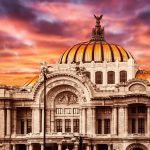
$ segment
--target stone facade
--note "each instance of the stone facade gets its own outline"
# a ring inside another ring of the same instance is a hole
[[[32,87],[29,83],[28,86],[20,87],[21,88],[5,86],[0,86],[0,150],[44,150],[43,140],[44,136],[44,131],[46,131],[46,150],[78,150],[78,148],[85,150],[150,150],[150,82],[145,79],[140,79],[136,78],[136,74],[139,69],[132,57],[126,61],[122,62],[116,60],[109,62],[105,61],[98,63],[93,61],[86,63],[80,62],[80,63],[52,64],[43,63],[40,76],[39,77]],[[108,72],[114,72],[111,76],[111,80],[115,79],[113,84],[109,84],[109,80]],[[121,71],[125,72],[124,82],[121,82]],[[101,71],[102,76],[98,77],[96,75],[96,71]],[[46,71],[44,75],[46,83],[44,88],[44,79],[42,70]],[[99,77],[102,83],[98,84],[96,83]],[[45,116],[46,121],[43,120]]]

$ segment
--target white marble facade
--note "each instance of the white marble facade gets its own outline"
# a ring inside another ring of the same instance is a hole
[[[46,150],[76,150],[81,149],[81,142],[82,144],[82,150],[150,150],[150,84],[149,80],[136,78],[136,75],[139,69],[132,57],[126,61],[122,62],[118,61],[110,62],[104,61],[100,63],[97,63],[93,61],[85,63],[83,62],[78,63],[50,64],[44,63],[41,67],[46,69],[46,129]],[[6,86],[0,86],[0,150],[43,150],[44,118],[44,90],[42,72],[33,86],[30,85],[18,88]],[[108,83],[108,71],[114,71],[114,84]],[[98,76],[96,76],[96,71],[101,71],[103,75],[100,80],[103,81],[99,84],[96,84]],[[124,82],[120,82],[121,75],[120,74],[121,71],[125,71],[126,75]],[[85,73],[89,71],[90,77]]]

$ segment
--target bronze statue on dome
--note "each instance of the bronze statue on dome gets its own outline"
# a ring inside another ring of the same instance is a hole
[[[101,18],[102,20],[103,15],[98,16],[94,15],[94,16],[96,20],[96,24],[99,25],[100,23]]]

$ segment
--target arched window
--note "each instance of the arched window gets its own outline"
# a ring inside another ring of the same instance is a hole
[[[95,83],[98,84],[102,84],[103,82],[103,73],[101,71],[97,71],[95,74]]]
[[[120,71],[120,82],[126,82],[127,80],[127,72],[125,71]]]
[[[107,83],[110,84],[114,84],[115,82],[115,72],[113,71],[108,71],[107,76]]]
[[[85,76],[89,78],[90,80],[90,72],[86,71],[85,73],[84,71]]]

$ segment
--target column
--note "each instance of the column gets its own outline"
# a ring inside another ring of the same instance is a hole
[[[95,143],[93,146],[93,150],[97,150],[97,145]]]
[[[16,150],[16,145],[14,143],[12,146],[12,150]]]
[[[26,144],[26,150],[31,150],[29,148],[29,144]]]
[[[86,134],[86,125],[87,124],[86,120],[87,122],[86,117],[86,108],[83,108],[82,111],[82,133],[85,134]]]
[[[54,132],[55,128],[54,123],[55,119],[54,118],[55,112],[53,107],[51,110],[51,132]]]
[[[17,124],[17,111],[15,107],[13,110],[13,134],[16,134]]]
[[[50,110],[51,109],[47,108],[46,113],[46,127],[47,125],[46,132],[49,133],[50,133]]]
[[[6,110],[5,112],[4,108],[0,108],[0,122],[1,120],[0,129],[0,138],[4,138],[5,134],[5,128],[6,124],[5,120],[5,116]]]
[[[123,106],[119,106],[118,109],[118,122],[119,120],[118,127],[119,135],[122,137],[123,136],[125,131],[124,130],[125,126],[124,121],[125,120],[124,117],[124,110]]]
[[[73,118],[69,120],[71,120],[71,133],[73,133]]]
[[[65,133],[65,119],[62,119],[62,133]]]
[[[58,143],[58,150],[61,150],[62,148],[62,143]]]
[[[90,145],[87,144],[86,146],[86,150],[90,150]]]
[[[108,150],[111,150],[111,144],[108,144]]]
[[[78,146],[79,144],[80,143],[76,142],[74,144],[74,150],[78,150]]]
[[[40,133],[40,129],[42,132],[41,128],[42,128],[41,124],[44,123],[42,121],[42,117],[43,117],[41,113],[41,109],[37,108],[32,108],[32,133]]]
[[[92,124],[93,127],[93,134],[96,134],[96,108],[94,106],[92,109],[92,119],[93,123],[92,121],[93,125]]]
[[[93,110],[92,109],[94,108],[90,107],[87,109],[87,133],[89,134],[93,134]]]
[[[45,144],[41,143],[41,150],[44,150],[44,145]]]
[[[150,105],[148,105],[147,108],[147,135],[150,136]]]
[[[33,146],[31,142],[28,146],[27,144],[29,150],[33,150]]]
[[[24,132],[26,135],[27,131],[27,119],[23,120],[25,121],[24,124],[25,124],[24,127]]]
[[[112,115],[113,121],[113,129],[112,127],[113,131],[113,134],[116,135],[117,135],[117,116],[118,118],[117,113],[117,108],[116,105],[113,109],[113,114],[112,112],[113,117]]]
[[[124,123],[125,121],[125,136],[129,135],[128,134],[128,107],[126,105],[124,108],[125,117],[124,117],[125,119]]]
[[[79,129],[79,133],[82,133],[82,109],[80,107],[79,111],[80,109],[80,117],[79,126],[80,124]]]
[[[91,146],[87,144],[86,146],[86,150],[91,150]]]
[[[9,135],[11,134],[11,112],[10,108],[7,108],[7,121],[6,119],[7,123],[6,125],[7,127],[6,134]]]

